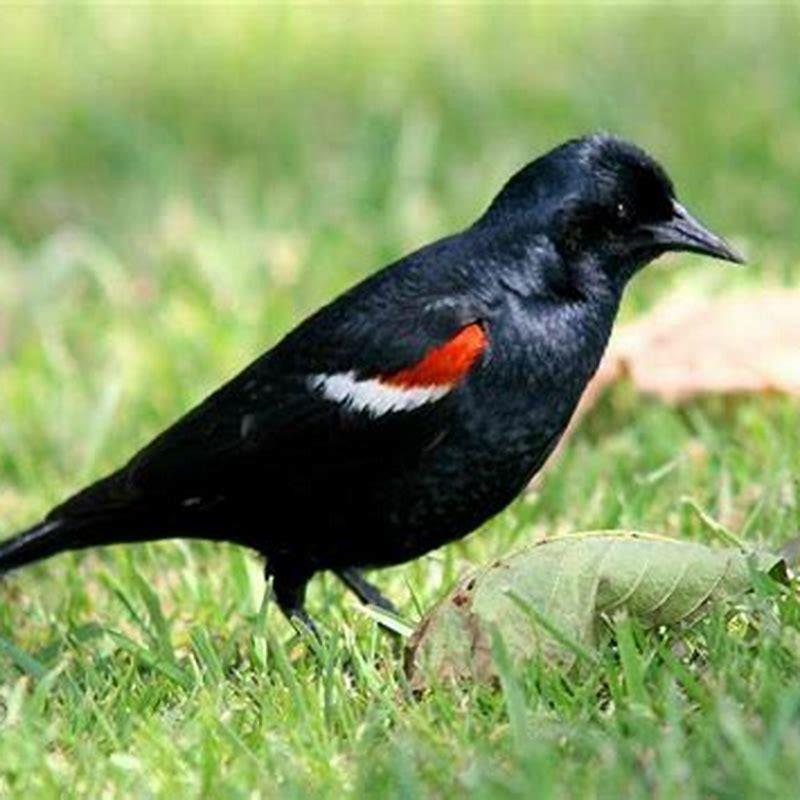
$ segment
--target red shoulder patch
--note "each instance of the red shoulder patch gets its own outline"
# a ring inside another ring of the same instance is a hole
[[[379,379],[381,383],[406,388],[432,387],[452,385],[461,379],[468,373],[476,359],[483,353],[487,345],[487,337],[482,327],[475,322],[461,329],[458,333],[445,343],[428,351],[421,361],[409,367]]]

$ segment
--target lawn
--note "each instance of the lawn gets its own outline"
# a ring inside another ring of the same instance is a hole
[[[323,302],[388,260],[472,221],[513,169],[557,142],[588,130],[607,129],[644,144],[667,165],[687,205],[750,254],[746,269],[681,256],[636,278],[621,313],[631,319],[678,286],[714,295],[736,288],[800,283],[800,93],[798,12],[791,7],[585,6],[530,8],[323,7],[5,8],[0,13],[0,523],[4,535],[30,522],[79,485],[106,472]],[[178,542],[66,555],[14,575],[0,585],[0,797],[553,797],[794,797],[800,777],[800,606],[793,598],[777,603],[766,586],[744,600],[736,615],[718,609],[682,637],[635,632],[635,650],[624,662],[610,646],[596,665],[563,675],[539,668],[505,670],[500,688],[442,688],[415,699],[404,684],[401,651],[328,575],[314,579],[308,606],[325,633],[317,653],[299,639],[265,598],[261,564],[252,554],[231,547]],[[714,538],[687,498],[755,546],[774,550],[797,533],[800,454],[797,401],[777,397],[709,398],[676,409],[638,397],[622,384],[585,419],[541,484],[467,540],[372,577],[412,623],[467,569],[547,534],[598,528],[633,528],[709,542]]]

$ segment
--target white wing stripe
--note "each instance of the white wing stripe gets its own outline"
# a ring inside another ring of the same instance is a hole
[[[344,404],[348,409],[359,412],[366,412],[376,417],[391,412],[411,410],[441,398],[451,390],[452,384],[426,386],[422,387],[403,387],[384,383],[377,379],[357,379],[355,373],[351,371],[344,373],[312,375],[309,379],[309,385],[314,389],[320,390],[326,399]]]

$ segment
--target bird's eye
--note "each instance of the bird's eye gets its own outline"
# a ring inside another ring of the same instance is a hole
[[[622,222],[626,222],[629,218],[629,214],[627,206],[621,202],[616,205],[616,216],[618,221]]]

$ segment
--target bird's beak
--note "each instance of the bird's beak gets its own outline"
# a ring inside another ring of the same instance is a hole
[[[744,257],[723,239],[709,230],[694,217],[677,201],[673,201],[673,216],[665,222],[646,226],[646,230],[653,237],[652,242],[668,250],[687,251],[699,253],[723,260],[741,264],[745,262]]]

